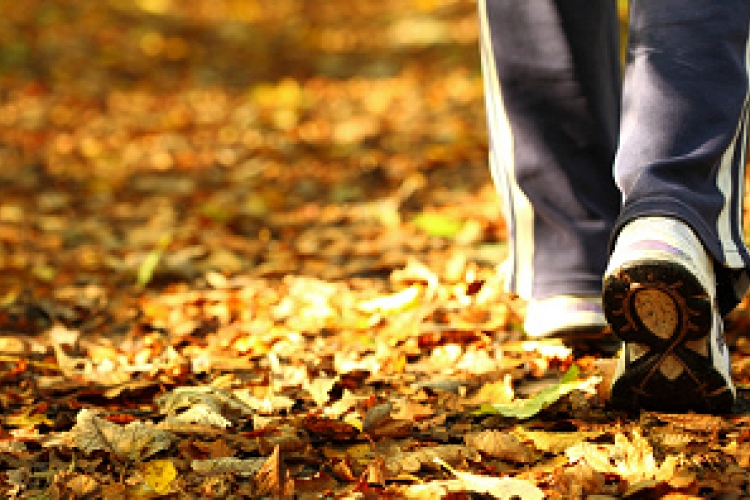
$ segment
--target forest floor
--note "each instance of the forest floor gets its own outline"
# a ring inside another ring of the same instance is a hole
[[[350,1],[171,0],[0,0],[0,287],[0,496],[25,499],[140,498],[504,498],[750,498],[750,314],[744,303],[727,323],[739,403],[732,415],[624,413],[607,408],[607,379],[613,360],[597,355],[576,355],[558,342],[525,342],[520,331],[525,305],[503,292],[498,270],[505,256],[505,232],[486,162],[487,145],[474,3],[468,0]]]

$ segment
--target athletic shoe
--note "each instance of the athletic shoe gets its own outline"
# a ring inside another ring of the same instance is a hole
[[[604,278],[604,313],[614,332],[624,343],[613,379],[610,402],[616,408],[680,412],[692,410],[699,412],[722,413],[731,411],[735,398],[735,391],[731,379],[729,354],[723,337],[723,322],[716,308],[716,285],[712,262],[699,239],[687,225],[677,219],[661,217],[648,217],[635,220],[624,227],[619,235]]]
[[[619,343],[612,336],[603,312],[601,296],[556,296],[551,298],[529,301],[527,306],[526,315],[523,327],[527,337],[532,339],[559,338],[578,354],[597,352],[610,355],[615,352]]]

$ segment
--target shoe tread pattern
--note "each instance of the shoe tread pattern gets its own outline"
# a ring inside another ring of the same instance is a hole
[[[605,278],[603,300],[605,315],[615,335],[627,343],[636,343],[647,347],[647,352],[635,360],[626,359],[626,368],[613,384],[611,395],[611,406],[624,409],[643,409],[659,411],[694,411],[712,413],[730,412],[734,397],[723,376],[715,367],[710,356],[704,356],[686,347],[685,342],[703,339],[708,343],[713,322],[713,311],[710,296],[693,274],[681,265],[672,262],[656,261],[640,261],[629,266],[625,266],[611,273]],[[640,317],[636,305],[636,295],[644,291],[650,291],[652,295],[671,301],[677,314],[675,325],[668,336],[657,335],[646,326],[647,322]],[[676,359],[683,370],[675,379],[668,378],[659,370],[666,358]],[[705,352],[712,352],[709,345]]]

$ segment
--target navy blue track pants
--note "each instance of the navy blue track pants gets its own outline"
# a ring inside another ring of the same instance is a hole
[[[719,302],[724,313],[732,309],[749,287],[750,254],[744,244],[742,215],[747,129],[748,69],[748,35],[750,31],[750,0],[630,0],[630,28],[623,80],[620,73],[618,18],[615,0],[479,0],[482,60],[490,139],[490,166],[503,203],[503,211],[509,230],[508,288],[522,297],[540,299],[558,295],[599,295],[611,242],[620,227],[636,217],[659,215],[680,218],[694,229],[716,262]]]

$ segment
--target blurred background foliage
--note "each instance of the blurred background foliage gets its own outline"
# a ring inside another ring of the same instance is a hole
[[[397,54],[425,61],[464,60],[476,51],[475,1],[467,0],[384,0],[380,2],[347,1],[312,2],[301,0],[277,0],[273,2],[253,0],[102,0],[95,2],[76,0],[0,0],[4,19],[0,26],[0,77],[43,81],[51,85],[74,85],[79,90],[95,93],[112,84],[131,85],[147,80],[154,87],[173,88],[186,80],[205,85],[219,84],[242,86],[258,80],[278,78],[282,75],[299,78],[317,75],[343,77],[358,75],[368,77],[391,76],[400,70]],[[627,0],[617,0],[623,23],[627,15]],[[467,53],[456,52],[455,47],[469,46]],[[449,52],[436,57],[429,50],[441,50]],[[478,59],[472,55],[468,62],[476,68]]]
[[[0,27],[0,69],[3,79],[14,78],[43,81],[52,86],[73,86],[82,91],[96,93],[112,85],[127,86],[142,84],[164,89],[175,88],[187,82],[204,85],[245,86],[257,81],[277,79],[283,77],[308,78],[316,75],[330,77],[385,77],[395,75],[411,56],[416,61],[465,59],[468,54],[456,53],[455,46],[474,46],[476,31],[473,2],[465,0],[410,0],[308,2],[299,0],[264,2],[257,0],[106,0],[91,2],[78,0],[26,1],[1,0],[0,5],[5,18]],[[430,50],[448,51],[443,57],[431,57]],[[470,62],[476,65],[475,54]]]

